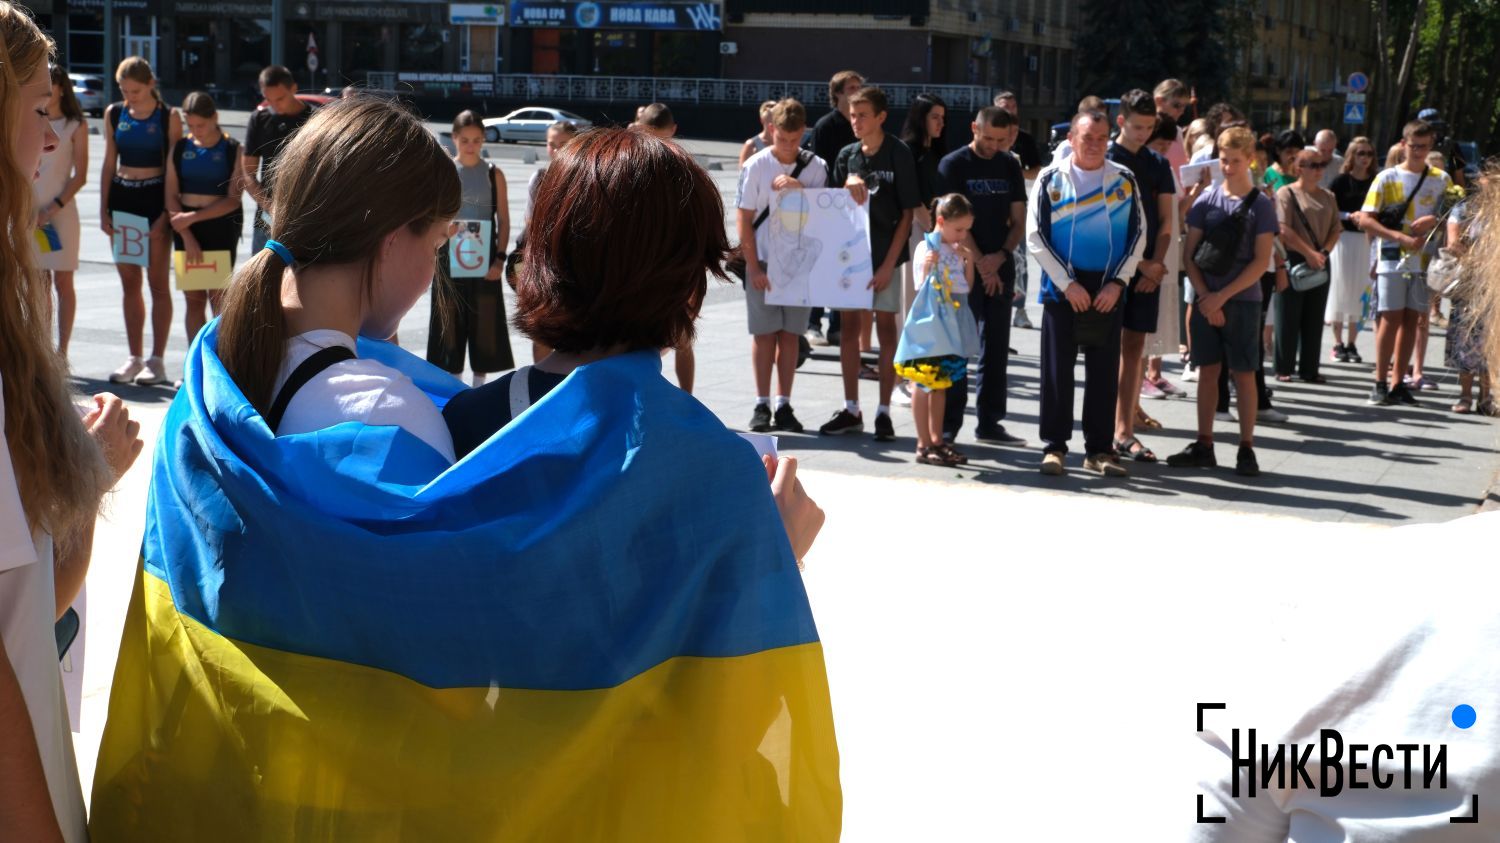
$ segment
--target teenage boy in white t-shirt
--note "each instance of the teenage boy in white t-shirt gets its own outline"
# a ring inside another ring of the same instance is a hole
[[[770,206],[779,191],[826,187],[828,175],[825,163],[810,151],[801,151],[799,145],[806,126],[806,110],[795,98],[778,101],[769,114],[773,143],[747,160],[741,175],[737,215],[740,242],[746,263],[745,285],[748,326],[752,339],[752,362],[757,398],[749,428],[757,433],[775,430],[801,432],[804,428],[794,415],[790,399],[799,351],[799,339],[808,325],[810,308],[766,304],[765,296],[772,286],[767,269],[771,238],[782,229],[771,224]],[[774,415],[769,401],[773,362],[778,376]]]
[[[1426,255],[1424,247],[1427,236],[1440,224],[1436,214],[1442,196],[1452,184],[1448,174],[1427,164],[1426,158],[1436,142],[1436,131],[1430,124],[1419,120],[1405,124],[1401,144],[1406,154],[1401,164],[1378,173],[1370,188],[1359,219],[1362,229],[1379,240],[1377,272],[1376,382],[1367,403],[1373,405],[1418,404],[1402,380],[1413,355],[1420,319],[1429,306],[1429,292],[1425,280]],[[1402,222],[1392,228],[1380,222],[1379,212],[1402,210]]]

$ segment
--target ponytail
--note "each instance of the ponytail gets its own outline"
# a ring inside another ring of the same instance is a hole
[[[272,249],[262,249],[238,270],[227,292],[218,329],[217,353],[225,368],[254,407],[263,415],[268,414],[273,398],[272,392],[284,357],[287,329],[281,295],[283,274],[287,264]]]

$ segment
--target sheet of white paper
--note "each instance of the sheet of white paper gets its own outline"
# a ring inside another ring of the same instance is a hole
[[[87,586],[79,592],[72,606],[77,612],[79,617],[79,630],[67,653],[60,662],[71,731],[75,733],[81,732],[81,710],[82,706],[86,628],[87,621],[86,602]]]
[[[770,435],[748,432],[737,432],[739,436],[752,445],[756,450],[758,455],[769,456],[774,460],[778,458],[777,437]]]
[[[1205,171],[1209,173],[1212,183],[1216,185],[1222,183],[1224,179],[1220,162],[1217,158],[1193,164],[1185,164],[1179,170],[1183,185],[1190,186],[1198,183]]]
[[[491,234],[492,222],[485,220],[457,220],[459,230],[449,241],[449,262],[450,278],[483,278],[489,271],[491,248]]]
[[[854,203],[847,189],[796,189],[779,192],[773,200],[770,215],[765,224],[768,228],[767,265],[771,288],[766,294],[766,304],[788,306],[815,306],[840,309],[871,309],[874,295],[869,285],[873,277],[867,207]]]
[[[145,267],[149,265],[150,249],[150,223],[145,217],[120,211],[113,211],[111,220],[114,231],[112,242],[113,257],[117,264],[131,264]]]

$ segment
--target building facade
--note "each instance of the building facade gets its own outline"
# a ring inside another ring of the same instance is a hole
[[[1245,82],[1250,121],[1258,128],[1336,129],[1342,141],[1361,133],[1365,124],[1346,123],[1347,79],[1356,71],[1372,78],[1378,66],[1374,13],[1369,3],[1362,0],[1331,0],[1327,2],[1302,2],[1298,0],[1256,0],[1251,47],[1239,56],[1239,75]]]

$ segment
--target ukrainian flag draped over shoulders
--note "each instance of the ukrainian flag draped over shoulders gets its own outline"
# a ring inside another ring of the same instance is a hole
[[[155,452],[141,574],[132,596],[94,782],[91,827],[93,840],[825,841],[838,838],[842,810],[837,757],[822,651],[797,567],[754,450],[663,377],[655,353],[620,355],[582,368],[503,431],[451,469],[423,442],[400,429],[348,423],[315,433],[274,438],[214,354],[217,324],[212,322],[191,349],[183,387],[170,410]],[[441,405],[462,385],[399,349],[371,343],[360,350],[407,373]]]

